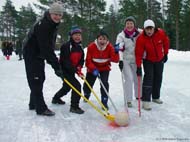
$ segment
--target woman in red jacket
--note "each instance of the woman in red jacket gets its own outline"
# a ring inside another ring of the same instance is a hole
[[[143,109],[147,110],[151,110],[150,104],[151,98],[151,94],[152,96],[152,101],[158,104],[162,104],[163,103],[160,99],[160,92],[162,81],[162,76],[163,72],[164,64],[167,60],[168,57],[169,41],[168,37],[162,29],[156,28],[155,27],[155,23],[151,20],[149,19],[144,22],[144,30],[142,34],[137,39],[135,51],[137,68],[137,76],[142,76],[141,64],[143,59],[144,79],[143,77],[142,93]]]
[[[109,84],[108,81],[111,63],[109,62],[118,62],[119,60],[119,56],[118,51],[120,50],[114,48],[108,39],[108,35],[105,32],[101,31],[98,35],[96,40],[94,42],[90,43],[87,49],[86,65],[87,69],[86,79],[93,88],[93,86],[98,75],[100,78],[108,92],[109,88]],[[108,103],[108,97],[104,90],[102,86],[101,87],[100,89],[101,93],[101,100],[104,106],[108,109],[107,101]],[[85,83],[83,87],[84,94],[87,99],[89,99],[91,91],[89,89]]]

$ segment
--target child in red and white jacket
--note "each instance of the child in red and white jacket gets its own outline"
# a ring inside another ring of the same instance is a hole
[[[109,82],[108,84],[109,73],[111,69],[111,62],[119,62],[119,53],[118,55],[119,50],[118,48],[114,48],[110,42],[109,42],[107,33],[103,32],[105,31],[100,31],[100,32],[98,35],[96,40],[88,45],[87,51],[86,62],[87,71],[86,75],[86,79],[93,88],[93,86],[97,77],[101,77],[100,78],[105,87],[108,92],[109,90]],[[108,109],[108,97],[105,91],[101,85],[100,92],[101,90],[101,101],[104,106]],[[84,82],[83,88],[84,94],[87,99],[89,99],[91,91],[90,90],[86,84]]]

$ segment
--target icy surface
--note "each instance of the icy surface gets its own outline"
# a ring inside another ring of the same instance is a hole
[[[18,61],[18,57],[14,54],[8,62],[0,53],[0,134],[0,142],[148,142],[171,141],[180,141],[189,142],[190,140],[190,89],[190,52],[178,52],[170,49],[169,59],[165,66],[162,89],[161,92],[161,99],[165,102],[161,105],[151,103],[152,111],[142,111],[141,117],[138,116],[137,100],[133,99],[133,108],[129,108],[130,122],[129,127],[114,127],[90,106],[81,100],[80,105],[86,112],[82,115],[73,114],[69,112],[70,102],[70,93],[66,96],[62,98],[66,101],[66,105],[62,106],[51,104],[51,100],[56,91],[62,86],[62,81],[56,77],[52,68],[48,65],[46,65],[46,80],[44,84],[44,94],[45,100],[49,108],[56,112],[55,117],[45,117],[36,115],[35,111],[28,111],[29,92],[30,93],[27,83],[25,72],[24,61]],[[117,64],[112,64],[112,69],[109,80],[110,84],[110,95],[118,109],[121,111],[124,109],[123,104],[123,94],[121,80],[121,75]],[[100,96],[99,83],[97,79],[94,89],[96,93]],[[109,102],[111,115],[115,113],[113,108]],[[97,102],[93,96],[90,98],[93,103],[97,104]]]

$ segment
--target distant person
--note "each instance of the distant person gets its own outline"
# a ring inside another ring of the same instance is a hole
[[[136,72],[137,69],[135,59],[135,48],[136,40],[138,36],[142,30],[137,28],[135,18],[132,16],[130,16],[126,18],[125,22],[125,26],[124,30],[117,35],[116,44],[117,47],[118,45],[120,49],[119,53],[120,57],[119,66],[120,69],[122,74],[123,84],[124,98],[125,106],[132,107],[133,91],[136,98],[138,98],[138,82]]]
[[[94,42],[90,43],[87,48],[86,65],[87,68],[86,79],[89,83],[92,88],[96,80],[97,76],[100,76],[100,78],[106,89],[109,93],[109,82],[108,82],[110,70],[111,70],[111,62],[116,62],[116,64],[119,60],[119,55],[118,53],[119,49],[115,49],[109,41],[108,38],[108,34],[101,30]],[[108,109],[109,109],[108,104],[108,97],[103,87],[101,86],[100,90],[101,92],[101,101],[104,106]],[[83,87],[83,91],[86,98],[89,99],[91,91],[90,90],[86,84],[84,83]]]
[[[20,39],[19,38],[16,42],[16,52],[19,57],[18,61],[19,60],[22,60],[23,59],[22,48],[22,40]]]
[[[7,58],[5,59],[10,60],[10,56],[12,55],[13,49],[13,45],[11,41],[4,41],[2,44],[2,49],[3,55]]]
[[[9,57],[10,59],[11,54],[12,56],[13,48],[13,43],[14,42],[10,41],[9,40],[7,50],[7,54]]]
[[[82,69],[84,62],[84,53],[82,45],[82,38],[81,29],[77,26],[73,26],[71,29],[70,33],[70,37],[69,41],[65,43],[61,46],[60,61],[60,63],[66,80],[67,79],[80,93],[81,91],[81,85],[80,83],[75,76],[76,73],[79,77],[82,77],[83,76]],[[84,110],[83,110],[79,107],[80,97],[74,90],[72,90],[71,95],[71,101],[70,112],[79,114],[83,114],[84,112]],[[60,99],[64,96],[71,90],[71,87],[65,82],[63,82],[63,86],[62,87],[55,95],[52,100],[52,103],[55,104],[60,104],[62,105],[66,103]]]
[[[155,27],[155,23],[151,20],[149,19],[144,22],[144,29],[142,34],[137,39],[135,51],[137,68],[137,74],[138,76],[142,76],[142,72],[141,65],[143,60],[143,65],[144,73],[142,89],[142,99],[143,103],[142,105],[143,109],[147,110],[151,110],[150,102],[152,97],[152,102],[154,102],[158,104],[162,104],[163,102],[160,98],[160,91],[162,82],[162,78],[164,66],[164,63],[166,63],[168,59],[169,39],[165,32],[161,29]]]
[[[36,22],[31,29],[26,38],[24,41],[23,47],[23,52],[25,64],[26,73],[29,87],[31,91],[30,96],[29,108],[30,110],[34,110],[35,109],[37,114],[39,115],[52,116],[56,114],[48,108],[44,100],[43,94],[42,89],[43,91],[43,84],[45,80],[45,60],[51,65],[55,72],[55,74],[63,79],[63,74],[59,64],[58,59],[55,54],[54,51],[56,38],[57,28],[60,22],[63,15],[63,8],[61,3],[59,2],[55,2],[50,6],[49,10],[45,12],[43,18]]]
[[[2,43],[2,50],[3,56],[7,57],[6,56],[6,49],[7,43],[8,42],[4,41]]]

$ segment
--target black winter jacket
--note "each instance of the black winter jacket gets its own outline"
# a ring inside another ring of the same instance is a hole
[[[76,74],[76,72],[78,68],[82,68],[82,67],[84,64],[84,51],[82,46],[81,43],[75,43],[71,38],[71,40],[62,45],[60,51],[61,49],[60,58],[60,62],[62,69],[65,75],[66,74],[73,75],[75,72]]]
[[[24,40],[23,45],[23,52],[24,58],[28,58],[27,59],[32,61],[38,59],[40,59],[47,60],[47,61],[54,69],[55,70],[59,69],[59,65],[58,60],[55,53],[54,52],[56,38],[57,32],[57,28],[59,24],[52,21],[50,17],[48,10],[46,13],[45,11],[44,17],[36,22],[30,30],[27,36]]]

